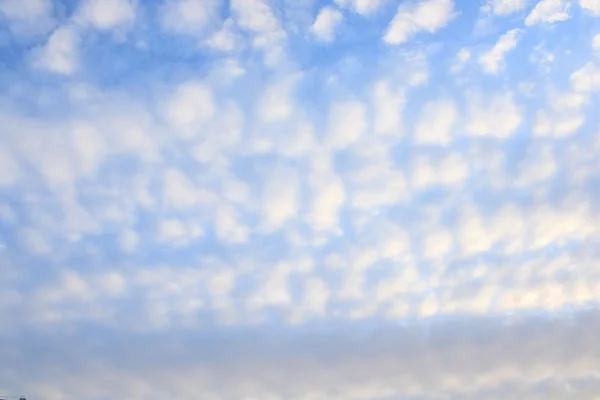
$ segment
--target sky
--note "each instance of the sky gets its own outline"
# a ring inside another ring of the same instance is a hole
[[[263,400],[600,399],[600,82],[600,0],[0,0],[0,379],[0,396],[26,396],[29,400],[110,399]]]

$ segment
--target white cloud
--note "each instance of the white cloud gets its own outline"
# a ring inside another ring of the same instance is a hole
[[[170,218],[160,221],[157,232],[157,238],[159,242],[168,243],[177,246],[182,246],[188,244],[190,241],[203,235],[202,226],[189,220],[185,222],[179,219],[174,218]]]
[[[24,385],[34,376],[30,395],[51,399],[117,397],[134,399],[176,398],[317,399],[450,398],[594,398],[600,382],[589,373],[597,363],[592,332],[599,330],[598,218],[596,180],[599,170],[600,135],[597,128],[598,59],[590,54],[594,25],[581,23],[582,44],[568,49],[573,69],[554,68],[551,74],[510,75],[511,79],[484,79],[471,38],[441,37],[420,49],[396,48],[372,62],[362,63],[364,46],[379,37],[351,31],[342,47],[315,61],[305,36],[321,3],[311,0],[239,1],[237,7],[257,7],[267,14],[252,14],[290,32],[290,47],[276,34],[273,42],[289,55],[281,65],[264,67],[257,42],[248,50],[246,41],[269,37],[266,30],[242,27],[235,10],[223,29],[236,35],[234,45],[226,39],[210,42],[230,54],[219,54],[206,47],[216,27],[209,22],[189,40],[145,32],[146,5],[137,0],[136,31],[128,39],[146,39],[147,46],[121,56],[122,46],[99,44],[110,37],[79,30],[81,55],[107,58],[73,78],[21,73],[12,58],[0,105],[0,223],[4,238],[0,243],[0,316],[3,341],[0,352],[16,368],[0,370],[0,387]],[[347,1],[345,7],[369,16],[390,7],[366,10],[376,2]],[[537,44],[523,40],[514,56],[525,64]],[[145,61],[165,49],[177,68]],[[539,39],[560,60],[562,44],[548,39],[542,28]],[[447,76],[455,61],[470,64],[467,73]],[[561,351],[561,342],[582,344],[575,353]],[[37,363],[34,352],[42,343],[49,357]],[[344,10],[354,22],[369,22]],[[323,374],[323,353],[328,358],[327,373]],[[10,36],[11,50],[22,43]],[[407,139],[404,124],[415,130]],[[69,342],[83,345],[69,352]],[[515,93],[521,83],[531,89]],[[287,14],[291,7],[303,17]],[[562,390],[566,379],[573,390]],[[486,337],[484,345],[471,338]],[[125,375],[114,368],[125,365]]]
[[[362,102],[358,101],[335,102],[330,106],[325,143],[326,146],[335,150],[340,150],[345,148],[353,143],[361,137],[365,132],[367,128],[367,117],[366,108]]]
[[[427,234],[423,242],[423,246],[422,253],[425,258],[430,259],[436,259],[445,256],[451,251],[454,242],[452,234],[445,228],[441,227]]]
[[[46,17],[49,12],[50,14],[52,7],[52,3],[48,0],[2,0],[0,3],[0,11],[9,18],[23,20],[35,20]]]
[[[485,95],[485,98],[480,95],[472,95],[468,100],[468,117],[466,129],[469,134],[476,136],[494,136],[500,138],[505,138],[513,134],[517,128],[521,125],[522,119],[520,108],[514,102],[512,95],[507,93]]]
[[[418,33],[425,31],[430,33],[434,33],[446,26],[451,21],[454,16],[454,4],[453,0],[427,0],[417,3],[401,3],[394,18],[390,23],[384,36],[383,40],[390,44],[401,44],[406,42]]]
[[[490,74],[498,74],[504,67],[504,58],[506,53],[516,47],[519,38],[522,32],[520,29],[512,29],[501,36],[498,40],[494,47],[481,55],[478,60],[484,71]]]
[[[17,222],[18,218],[12,207],[7,204],[3,203],[0,203],[0,220],[1,220],[5,223],[9,224],[13,224]]]
[[[219,109],[211,123],[204,126],[199,131],[195,144],[191,149],[191,154],[198,162],[205,163],[210,163],[223,162],[228,156],[231,151],[238,145],[243,133],[245,119],[241,110],[235,104],[228,104]]]
[[[364,270],[357,269],[353,269],[344,274],[342,282],[337,294],[337,298],[343,301],[355,301],[364,299],[365,295],[364,287],[365,285],[365,274]],[[357,319],[364,317],[363,313],[359,313],[358,315],[350,316],[350,318]]]
[[[292,301],[291,292],[289,289],[289,279],[290,271],[284,266],[279,265],[267,273],[262,277],[262,281],[256,290],[251,294],[246,303],[246,307],[251,311],[256,311],[266,307],[281,307],[288,306]]]
[[[596,15],[600,15],[600,3],[596,0],[579,0],[579,5],[584,9],[590,12],[591,14]]]
[[[295,106],[292,95],[295,87],[296,79],[290,78],[271,84],[266,87],[260,99],[259,108],[259,114],[262,120],[267,122],[271,122],[284,120],[290,116],[294,110]]]
[[[226,19],[223,23],[220,29],[209,37],[206,41],[207,45],[216,50],[227,52],[231,52],[235,50],[239,45],[241,39],[238,34],[234,33],[234,22],[230,19]]]
[[[536,115],[533,128],[534,135],[539,136],[555,136],[560,137],[569,135],[574,133],[582,126],[585,121],[585,117],[579,113],[554,112],[550,113],[540,110]]]
[[[215,221],[215,229],[218,239],[225,243],[242,243],[247,241],[250,233],[249,229],[239,221],[239,218],[234,207],[221,206],[217,209]]]
[[[421,144],[427,144],[448,145],[452,140],[452,134],[455,124],[458,120],[459,116],[457,108],[454,102],[449,99],[443,99],[426,103],[423,107],[419,115],[417,123],[415,127],[415,142]]]
[[[207,122],[216,113],[216,107],[214,97],[210,88],[201,82],[190,81],[178,85],[174,90],[172,95],[168,103],[165,108],[165,117],[170,124],[179,131],[182,136],[189,137],[196,135],[200,126]]]
[[[385,135],[389,135],[397,137],[402,134],[402,118],[403,108],[405,104],[405,97],[402,90],[390,88],[390,82],[386,81],[380,81],[375,83],[372,89],[372,105],[374,109],[373,123],[375,133]]]
[[[174,168],[168,168],[163,175],[163,204],[167,207],[178,209],[183,209],[191,207],[199,203],[200,202],[212,199],[211,194],[204,189],[196,186],[184,173]]]
[[[19,175],[19,167],[16,160],[15,160],[10,151],[3,146],[0,145],[0,186],[8,186],[13,184],[17,179]]]
[[[569,11],[570,7],[570,3],[564,0],[541,0],[534,8],[525,20],[525,23],[528,27],[542,23],[552,23],[566,20],[570,18]]]
[[[226,58],[215,62],[209,77],[211,81],[222,87],[231,85],[246,74],[247,70],[237,58]]]
[[[280,153],[287,157],[302,157],[308,155],[317,145],[314,127],[306,121],[303,121],[298,124],[290,134],[282,136],[283,141],[280,145]]]
[[[89,174],[94,172],[108,152],[107,145],[105,139],[97,130],[93,125],[85,123],[75,123],[71,132],[71,138],[73,145],[75,163],[79,166],[81,174]]]
[[[120,246],[123,251],[128,252],[133,252],[138,246],[140,242],[139,235],[134,230],[128,229],[121,234],[120,239]]]
[[[84,0],[80,3],[75,15],[75,21],[85,26],[89,25],[97,29],[104,30],[108,30],[128,25],[134,21],[136,12],[136,4],[131,0]]]
[[[208,27],[217,20],[218,14],[219,0],[166,0],[161,11],[162,25],[166,30],[181,34],[185,34],[196,35],[204,33]]]
[[[300,187],[300,179],[296,170],[285,167],[279,167],[271,171],[267,177],[262,192],[261,207],[261,211],[263,218],[263,228],[268,232],[280,229],[285,223],[298,215],[300,203],[299,193]]]
[[[396,260],[400,259],[404,256],[410,255],[411,247],[411,242],[409,234],[406,231],[399,227],[393,225],[388,229],[382,228],[385,234],[380,243],[381,256],[384,258]]]
[[[572,88],[576,91],[581,92],[587,92],[600,90],[600,69],[597,65],[592,62],[588,62],[583,66],[579,69],[571,74],[570,79]]]
[[[70,75],[74,73],[78,68],[77,51],[77,47],[79,40],[79,32],[73,27],[68,25],[60,27],[54,31],[48,39],[44,46],[36,48],[32,53],[32,62],[35,67],[45,69],[52,72],[61,74]]]
[[[408,195],[404,174],[391,159],[387,143],[371,143],[367,140],[354,144],[352,151],[355,157],[353,159],[356,166],[343,176],[348,187],[349,201],[352,206],[361,210],[376,210],[380,207],[393,206],[406,199]]]
[[[311,170],[308,176],[308,185],[310,192],[308,205],[307,222],[317,231],[337,231],[339,222],[339,214],[346,200],[346,192],[342,181],[331,168],[330,161],[322,155],[316,154],[312,162]]]
[[[447,185],[455,185],[465,181],[469,173],[469,168],[467,163],[463,157],[456,153],[450,153],[441,160],[439,170],[439,179],[442,184]]]
[[[432,162],[431,158],[423,155],[416,155],[411,166],[411,181],[413,186],[418,189],[423,189],[433,185],[444,185],[451,186],[459,184],[467,179],[469,172],[469,168],[463,157],[455,153],[451,153],[436,161],[436,163]]]
[[[284,54],[283,49],[283,45],[287,35],[281,26],[277,18],[271,9],[268,2],[264,0],[231,0],[230,5],[232,13],[237,23],[241,28],[254,34],[252,42],[255,47],[264,51],[266,56],[265,61],[266,65],[272,67],[278,64],[282,59]]]
[[[537,64],[541,71],[549,74],[552,70],[553,64],[556,58],[554,53],[546,50],[544,45],[541,44],[536,46],[533,50],[532,54],[530,56],[530,61],[535,64]]]
[[[597,34],[593,37],[592,42],[592,48],[596,53],[600,53],[600,34]]]
[[[335,32],[340,23],[342,22],[343,18],[342,14],[337,10],[330,6],[326,6],[321,9],[316,17],[314,22],[311,27],[312,32],[318,40],[327,42],[332,41],[335,37]]]
[[[381,170],[381,174],[371,181],[357,184],[353,189],[351,195],[351,202],[352,206],[361,209],[376,209],[383,206],[391,206],[396,205],[402,200],[407,198],[408,192],[404,175],[401,171],[395,170],[391,168],[386,168]]]
[[[339,7],[346,8],[350,9],[355,12],[362,15],[367,16],[374,14],[376,12],[390,0],[334,0]]]
[[[228,176],[220,180],[222,184],[221,189],[221,193],[224,198],[229,201],[236,204],[247,204],[250,200],[250,188],[248,184],[241,180],[233,176]]]
[[[326,307],[331,296],[330,289],[326,282],[318,276],[312,276],[310,275],[302,281],[302,291],[301,300],[295,304],[295,306],[291,312],[290,322],[298,324],[304,322],[311,317],[320,316],[324,316],[326,311]]]
[[[529,0],[490,0],[490,4],[494,14],[501,16],[509,15],[523,10],[525,9],[529,2]]]
[[[453,72],[458,72],[462,70],[471,57],[471,52],[467,49],[462,47],[456,55],[456,58],[454,63],[451,68],[452,73]]]
[[[434,167],[430,161],[427,157],[420,156],[414,158],[411,168],[412,175],[411,178],[412,185],[417,188],[425,188],[438,182],[436,171]]]
[[[21,237],[23,241],[26,246],[33,254],[40,255],[47,255],[52,252],[52,248],[44,234],[37,229],[28,227],[21,230]]]
[[[580,240],[585,238],[598,232],[597,221],[591,213],[590,205],[586,202],[578,201],[572,201],[567,204],[555,207],[545,204],[538,205],[531,214],[528,223],[530,229],[531,241],[530,245],[532,249],[537,249],[555,244],[564,242],[564,240]]]
[[[550,147],[546,146],[537,146],[534,151],[530,151],[526,158],[519,163],[517,174],[513,182],[514,185],[518,187],[526,187],[531,188],[541,183],[545,183],[556,174],[558,167],[555,155]]]
[[[4,15],[9,21],[8,25],[10,29],[14,34],[21,35],[39,34],[47,32],[55,23],[52,16],[53,8],[52,0],[0,0],[0,15]]]
[[[494,232],[490,230],[489,226],[480,213],[475,207],[471,205],[464,206],[460,214],[459,221],[457,224],[458,228],[457,237],[458,243],[463,254],[468,255],[487,251],[492,247],[496,240]]]

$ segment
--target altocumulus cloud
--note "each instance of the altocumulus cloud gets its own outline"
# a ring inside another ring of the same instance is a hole
[[[594,0],[490,0],[480,4],[450,0],[163,0],[155,2],[128,0],[0,0],[0,359],[0,395],[23,394],[32,399],[375,399],[502,399],[513,398],[592,399],[600,397],[600,178],[600,56],[599,3]]]

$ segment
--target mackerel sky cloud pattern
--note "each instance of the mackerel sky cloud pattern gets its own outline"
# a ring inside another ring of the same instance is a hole
[[[600,0],[161,0],[0,0],[0,360],[0,395],[25,395],[30,399],[316,399],[362,400],[439,399],[600,399],[600,119]]]

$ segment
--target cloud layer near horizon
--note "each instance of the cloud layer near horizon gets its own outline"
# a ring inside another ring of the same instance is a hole
[[[13,393],[53,400],[75,398],[285,399],[592,398],[600,393],[599,362],[595,342],[600,294],[600,134],[597,110],[600,84],[599,6],[592,0],[490,0],[480,6],[447,0],[303,0],[171,0],[149,3],[131,0],[100,1],[0,0],[0,315],[1,355],[9,367],[0,371],[0,395]]]

